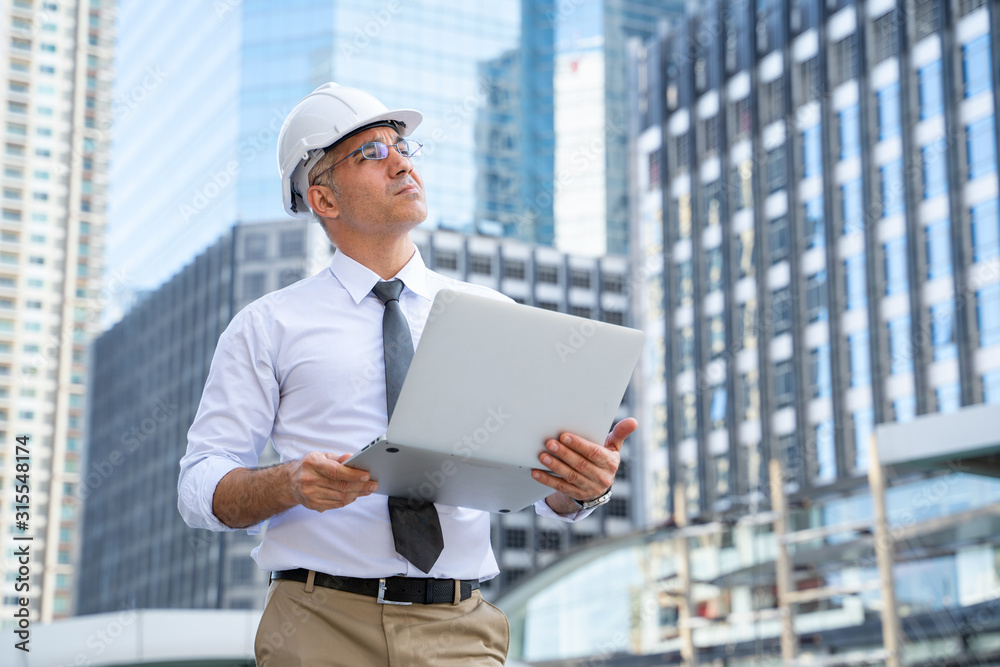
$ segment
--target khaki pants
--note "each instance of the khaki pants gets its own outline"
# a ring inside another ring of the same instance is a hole
[[[484,600],[478,590],[468,599],[457,604],[414,604],[407,606],[380,604],[374,598],[287,580],[275,580],[270,584],[265,608],[256,634],[255,653],[258,667],[413,667],[424,666],[445,667],[450,665],[499,666],[504,664],[509,644],[509,628],[505,614]]]

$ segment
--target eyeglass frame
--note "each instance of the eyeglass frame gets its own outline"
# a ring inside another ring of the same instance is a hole
[[[334,164],[313,177],[313,181],[317,180],[328,172],[333,170],[337,166],[356,154],[360,152],[365,160],[375,160],[375,161],[387,159],[389,154],[388,148],[395,148],[400,155],[407,158],[411,158],[418,155],[423,145],[415,140],[409,139],[401,139],[394,144],[389,144],[379,141],[372,141],[366,142],[356,149]],[[362,151],[369,145],[382,146],[386,149],[385,155],[381,157],[366,157]],[[417,149],[408,155],[404,155],[399,148],[399,144],[411,144],[417,144]]]

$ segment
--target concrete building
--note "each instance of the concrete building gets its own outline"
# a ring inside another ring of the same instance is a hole
[[[238,225],[161,288],[144,296],[132,311],[94,343],[88,465],[77,491],[85,507],[79,614],[112,612],[127,608],[196,608],[249,609],[263,606],[267,577],[248,556],[258,538],[241,531],[218,533],[188,529],[176,509],[177,464],[186,447],[186,433],[195,415],[218,338],[235,314],[254,299],[322,269],[329,261],[329,244],[318,225],[304,220]],[[626,260],[621,257],[577,258],[510,239],[471,237],[448,231],[416,229],[413,236],[427,264],[443,274],[498,289],[522,303],[619,324],[629,324]],[[492,539],[503,574],[483,587],[488,596],[552,561],[569,549],[597,538],[627,533],[633,528],[634,496],[627,450],[613,501],[586,521],[572,525],[535,516],[533,510],[495,518]],[[621,416],[629,415],[630,394],[622,405]]]
[[[108,167],[108,134],[115,112],[126,103],[112,98],[110,78],[114,29],[114,3],[109,0],[52,2],[17,0],[0,9],[4,80],[0,93],[4,135],[2,199],[0,203],[0,435],[6,447],[0,457],[0,487],[3,491],[0,534],[33,537],[29,596],[31,618],[46,622],[72,612],[79,509],[73,500],[79,476],[85,413],[87,344],[98,329],[99,312],[109,293],[101,285]],[[14,438],[25,435],[30,451],[27,531],[16,526],[15,501],[15,461]],[[4,629],[10,624],[20,594],[14,595],[13,582],[17,569],[12,547],[0,555],[0,570],[6,573],[0,610]]]

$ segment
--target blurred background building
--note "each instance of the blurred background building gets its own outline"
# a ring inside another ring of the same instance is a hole
[[[645,515],[670,527],[583,554],[600,567],[553,569],[500,601],[524,631],[516,656],[543,664],[578,664],[568,659],[618,655],[618,664],[644,664],[634,654],[741,664],[779,654],[781,617],[793,617],[801,650],[823,665],[885,660],[879,623],[886,611],[877,576],[870,443],[877,426],[884,438],[903,432],[915,450],[943,422],[956,437],[987,403],[1000,404],[1000,221],[997,204],[998,8],[983,0],[829,1],[721,1],[690,4],[684,21],[634,49],[633,204],[635,315],[648,334],[640,402]],[[888,520],[896,537],[895,596],[907,639],[907,662],[989,663],[1000,637],[994,624],[999,555],[993,522],[1000,493],[994,466],[949,455],[947,437],[925,445],[940,452],[936,466],[896,468],[886,497]],[[621,609],[623,620],[598,632],[583,618],[599,609]],[[790,590],[782,594],[781,564],[791,567]],[[768,465],[780,461],[782,474],[773,488]],[[787,516],[776,508],[778,494],[789,503]]]
[[[72,609],[79,509],[73,498],[81,469],[85,412],[88,342],[98,330],[100,311],[109,294],[101,289],[107,184],[109,131],[114,114],[127,109],[127,101],[113,100],[111,84],[115,9],[112,0],[51,2],[20,0],[5,4],[0,13],[0,29],[4,34],[2,103],[3,127],[3,192],[0,215],[0,431],[5,449],[0,455],[0,486],[4,491],[0,528],[2,535],[33,535],[31,614],[44,622],[68,614]],[[15,436],[28,436],[31,452],[29,530],[25,533],[14,525]],[[6,574],[0,614],[12,619],[16,600],[12,583],[17,571],[12,549],[4,548],[0,568]],[[107,286],[115,289],[114,275]]]

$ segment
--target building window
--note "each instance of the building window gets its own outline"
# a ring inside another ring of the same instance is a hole
[[[679,290],[679,297],[678,301],[681,306],[689,306],[693,304],[693,298],[694,292],[693,281],[692,262],[688,260],[677,265]]]
[[[562,543],[562,533],[557,530],[541,530],[536,533],[535,548],[536,551],[559,551]]]
[[[435,252],[435,268],[438,269],[455,271],[458,267],[458,257],[457,252],[446,250],[439,250]]]
[[[521,261],[504,259],[503,262],[503,272],[504,278],[518,280],[525,280],[526,268],[525,262]]]
[[[305,230],[287,230],[280,233],[280,255],[283,258],[296,257],[301,257],[305,255]]]
[[[570,306],[569,310],[569,314],[578,317],[586,318],[590,318],[592,314],[591,308],[587,307],[574,306]]]
[[[751,370],[743,374],[741,378],[741,394],[742,396],[743,420],[750,421],[759,419],[759,410],[760,406],[759,393],[759,373],[755,370]]]
[[[857,231],[863,230],[865,222],[864,209],[862,194],[862,183],[859,178],[842,185],[840,190],[843,221],[843,233],[847,235]]]
[[[816,125],[803,131],[802,136],[802,140],[803,178],[810,178],[822,176],[822,150],[821,137],[822,125]]]
[[[983,399],[985,403],[992,404],[1000,404],[1000,370],[987,373],[982,376],[983,394]]]
[[[960,385],[957,383],[953,383],[935,388],[938,413],[945,414],[956,412],[960,409],[961,405]]]
[[[957,357],[957,349],[955,344],[954,325],[955,312],[953,303],[951,300],[930,306],[933,358],[936,361]]]
[[[625,291],[625,276],[620,274],[604,274],[602,278],[602,288],[604,292],[609,293],[623,294]]]
[[[910,318],[908,314],[888,321],[890,364],[890,373],[894,375],[900,374],[911,373],[913,369],[912,360],[912,348],[910,332]]]
[[[822,482],[833,481],[836,477],[836,457],[834,424],[832,420],[826,420],[815,425],[816,480]]]
[[[972,207],[970,211],[974,257],[974,262],[980,262],[1000,255],[1000,200],[993,199],[982,204]]]
[[[544,301],[540,301],[536,304],[539,308],[552,311],[559,311],[559,303]]]
[[[607,323],[620,326],[624,325],[624,313],[620,311],[605,310],[602,314],[602,320]]]
[[[688,327],[681,328],[679,339],[678,350],[681,372],[685,371],[692,370],[694,366],[694,332],[693,327]]]
[[[786,187],[787,177],[785,159],[785,148],[783,144],[766,153],[766,162],[767,185],[769,193],[774,193]]]
[[[926,227],[927,276],[929,280],[952,275],[950,221],[946,219],[932,223]]]
[[[869,356],[869,335],[867,331],[864,331],[849,335],[848,340],[851,374],[851,387],[869,386],[871,382]]]
[[[267,259],[267,235],[260,233],[248,233],[244,238],[244,261],[259,261]]]
[[[527,532],[525,529],[517,528],[507,528],[504,530],[505,536],[504,542],[505,548],[516,549],[523,549],[527,547]]]
[[[778,77],[778,78],[763,85],[763,94],[761,97],[762,106],[761,113],[761,121],[764,126],[768,125],[781,119],[784,115],[784,77]]]
[[[896,160],[883,165],[880,169],[881,192],[882,198],[882,217],[886,218],[904,213],[905,207],[905,194],[903,180],[903,169],[902,160]]]
[[[895,8],[874,20],[872,27],[874,61],[870,64],[876,64],[896,55],[898,47],[898,24]]]
[[[939,0],[914,0],[914,10],[916,30],[916,40],[918,41],[936,32],[939,28]]]
[[[885,294],[890,295],[907,291],[908,287],[906,260],[906,237],[904,236],[889,241],[884,244],[885,266],[885,277],[886,283]]]
[[[724,386],[717,386],[712,389],[712,394],[710,410],[711,429],[722,429],[726,427],[727,392]]]
[[[488,255],[474,254],[469,254],[469,272],[473,274],[488,275],[492,274],[492,257]]]
[[[798,80],[796,86],[796,101],[799,106],[817,98],[821,95],[819,72],[819,58],[815,56],[803,62],[797,67]]]
[[[691,438],[697,436],[697,408],[696,403],[697,401],[695,393],[686,393],[681,396],[682,408],[681,418],[682,434],[683,438]]]
[[[648,167],[649,189],[654,190],[661,188],[661,151],[656,150],[649,154]]]
[[[571,287],[577,287],[586,289],[590,289],[591,285],[591,274],[589,271],[576,269],[571,269],[569,273],[570,283]]]
[[[806,292],[806,298],[807,316],[810,323],[821,321],[827,321],[829,317],[827,290],[827,275],[825,269],[812,275],[807,278]]]
[[[830,356],[830,346],[827,344],[811,350],[809,354],[809,374],[811,394],[811,398],[824,398],[832,396],[832,382]]]
[[[629,505],[627,497],[617,496],[619,497],[612,497],[607,506],[606,512],[608,517],[629,518]]]
[[[991,89],[990,44],[990,37],[988,33],[962,46],[963,58],[963,76],[965,92],[965,97],[971,97]]]
[[[709,325],[709,352],[713,360],[719,357],[725,352],[725,330],[724,319],[720,314],[711,318]]]
[[[836,87],[855,77],[856,65],[856,51],[857,35],[853,33],[847,37],[834,44],[833,63],[833,70],[831,74],[831,86]]]
[[[792,305],[789,287],[785,287],[774,291],[772,295],[773,331],[773,335],[776,336],[786,333],[791,330],[791,321]]]
[[[942,68],[941,61],[937,60],[919,69],[918,74],[918,81],[920,108],[920,119],[924,120],[943,113],[942,82]]]
[[[285,269],[280,272],[279,277],[279,288],[283,288],[295,283],[302,279],[303,275],[302,271],[298,269]]]
[[[803,226],[805,249],[820,248],[825,247],[825,232],[823,202],[822,196],[806,201],[804,207]]]
[[[756,347],[756,339],[757,333],[756,326],[756,301],[752,299],[744,303],[738,305],[737,309],[736,332],[735,340],[736,340],[737,349],[752,349]]]
[[[266,293],[266,273],[262,272],[249,272],[244,274],[243,279],[243,299],[248,301],[257,299]]]
[[[1000,343],[1000,284],[995,284],[977,291],[977,319],[980,347],[989,347]]]
[[[867,470],[869,461],[870,439],[874,426],[874,413],[872,408],[866,408],[853,413],[852,418],[854,429],[855,453],[855,465],[858,470]]]
[[[731,125],[731,142],[735,143],[750,136],[751,126],[751,117],[750,100],[749,96],[736,101],[732,106]]]
[[[867,303],[866,274],[866,255],[862,253],[855,256],[847,258],[844,263],[845,269],[845,275],[847,310],[851,310],[866,307]]]
[[[706,279],[707,293],[721,289],[723,282],[723,259],[721,246],[719,246],[707,251],[706,265],[707,281]]]
[[[536,265],[536,279],[538,283],[554,284],[558,284],[558,271],[557,267],[549,265]]]
[[[789,240],[788,219],[785,215],[780,217],[770,221],[769,226],[769,237],[770,255],[771,265],[776,264],[788,258],[790,241]]]
[[[921,148],[922,158],[922,170],[924,190],[923,195],[924,199],[930,199],[948,193],[946,143],[943,138]]]
[[[748,229],[740,233],[736,240],[737,255],[738,277],[740,279],[755,275],[756,255],[755,239],[753,229]]]
[[[967,126],[968,161],[969,179],[973,180],[987,174],[994,173],[996,169],[995,134],[994,129],[994,117],[990,115]]]

